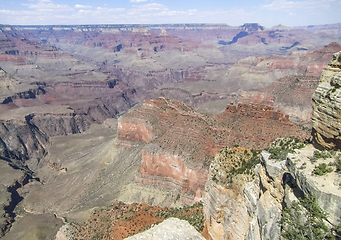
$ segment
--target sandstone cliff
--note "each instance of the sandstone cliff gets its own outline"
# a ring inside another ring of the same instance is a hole
[[[313,96],[313,114],[312,119],[314,139],[316,143],[324,148],[331,149],[341,149],[341,124],[340,126],[341,117],[341,52],[339,52],[334,54],[333,59],[323,72],[320,79],[320,82]]]
[[[300,197],[311,195],[315,196],[318,204],[328,215],[328,219],[331,224],[338,225],[341,215],[339,206],[341,194],[339,186],[341,180],[338,172],[333,172],[323,176],[312,174],[317,165],[326,162],[332,163],[341,156],[337,154],[331,155],[326,160],[320,159],[315,162],[311,161],[318,150],[309,145],[301,149],[295,150],[284,158],[274,159],[273,155],[264,150],[257,159],[256,153],[246,149],[238,148],[225,148],[216,155],[215,160],[211,163],[210,170],[203,197],[206,229],[208,233],[208,239],[280,239],[281,229],[279,222],[282,217],[282,211],[284,207],[289,206]],[[285,146],[288,140],[279,139],[272,146]],[[334,166],[331,170],[338,170]]]

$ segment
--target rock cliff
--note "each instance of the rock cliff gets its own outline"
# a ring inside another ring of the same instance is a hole
[[[335,53],[332,60],[322,73],[319,84],[313,96],[313,100],[312,104],[313,108],[313,114],[312,119],[314,139],[316,143],[324,148],[331,149],[341,149],[341,128],[340,124],[341,118],[341,52]]]
[[[263,81],[266,77],[269,79],[268,83],[273,82],[264,88],[248,90],[243,89],[238,91],[238,100],[244,102],[250,102],[270,105],[277,109],[279,109],[290,116],[290,120],[296,123],[303,124],[310,124],[312,114],[311,103],[312,96],[318,85],[320,76],[323,70],[328,64],[334,53],[341,50],[341,46],[334,42],[320,49],[312,51],[307,51],[303,54],[296,52],[284,57],[253,58],[253,62],[254,66],[250,65],[250,70],[242,75],[249,79],[257,79],[256,75],[261,73]],[[232,68],[247,67],[247,58]],[[275,78],[276,81],[270,80]],[[280,75],[283,74],[287,76]]]
[[[285,157],[279,158],[263,150],[259,156],[257,152],[241,148],[226,148],[219,152],[210,166],[210,170],[203,197],[206,229],[208,233],[208,239],[280,239],[281,229],[279,222],[282,217],[282,210],[300,197],[311,195],[315,196],[318,204],[329,215],[328,219],[331,224],[338,225],[341,216],[339,207],[341,192],[339,187],[340,179],[339,173],[335,172],[322,176],[312,173],[317,165],[327,161],[332,163],[341,156],[329,154],[326,160],[320,159],[316,162],[312,161],[318,150],[309,144],[303,148],[294,150]],[[279,139],[271,145],[284,147],[289,140]],[[334,166],[331,171],[338,171]]]
[[[0,161],[0,178],[1,182],[0,187],[0,238],[8,231],[14,221],[15,213],[13,212],[15,207],[17,203],[21,201],[21,199],[16,190],[21,186],[27,183],[28,178],[24,171],[18,169],[14,169],[7,163],[3,161]]]
[[[182,202],[191,205],[200,200],[205,185],[209,163],[223,146],[239,145],[245,147],[250,146],[256,149],[264,148],[278,136],[296,135],[304,139],[310,136],[304,130],[290,122],[288,116],[278,111],[274,111],[272,107],[262,105],[250,104],[228,105],[223,113],[216,115],[205,114],[195,110],[181,102],[164,98],[149,100],[135,107],[119,118],[117,134],[118,138],[117,145],[132,147],[139,142],[147,142],[142,151],[142,159],[139,172],[136,176],[136,181],[143,184],[157,186],[175,191],[174,196],[180,193]]]
[[[265,167],[261,165],[257,165],[257,158],[258,154],[242,148],[236,148],[230,149],[226,148],[216,155],[215,159],[210,166],[210,174],[206,186],[203,198],[206,226],[208,233],[210,239],[279,239],[279,228],[276,223],[280,219],[282,207],[281,203],[284,196],[284,190],[281,184],[281,179],[282,175],[272,179],[267,173]],[[240,175],[234,172],[244,168],[244,171],[239,171]],[[245,169],[245,163],[250,163]]]
[[[14,109],[0,115],[0,146],[0,156],[7,159],[17,166],[20,167],[28,165],[32,171],[36,168],[40,160],[47,151],[45,150],[49,143],[49,138],[53,136],[66,135],[83,132],[89,127],[91,122],[85,117],[75,115],[74,111],[63,107],[40,106],[40,108],[31,107]]]

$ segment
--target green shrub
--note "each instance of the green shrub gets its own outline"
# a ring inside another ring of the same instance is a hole
[[[335,238],[332,233],[335,229],[329,229],[325,223],[325,222],[329,222],[327,218],[329,216],[317,205],[315,196],[309,195],[304,198],[305,199],[300,199],[299,202],[292,202],[292,204],[284,209],[282,213],[282,218],[279,222],[282,228],[281,235],[284,239],[293,240],[332,239],[336,239]]]
[[[290,137],[288,138],[279,138],[274,141],[270,146],[270,147],[266,149],[271,155],[270,154],[270,159],[286,160],[288,153],[294,153],[296,149],[300,149],[305,147],[305,144],[295,137]]]
[[[188,221],[190,225],[192,225],[197,231],[202,232],[204,228],[204,215],[202,209],[203,206],[202,203],[198,203],[191,206],[186,206],[182,208],[171,208],[167,211],[159,210],[159,211],[156,215],[156,217],[167,219],[168,218],[173,217]],[[187,212],[191,209],[194,209],[192,213],[193,214],[188,215],[182,213]]]
[[[316,175],[317,175],[321,176],[331,172],[334,170],[330,167],[328,167],[326,163],[321,163],[323,164],[319,164],[318,166],[315,166],[315,168],[312,173]]]
[[[313,157],[311,157],[309,158],[311,162],[311,163],[315,163],[317,160],[322,158],[325,159],[333,157],[331,156],[333,155],[329,152],[325,150],[321,151],[317,150],[315,151],[314,152]]]
[[[341,154],[340,154],[336,156],[335,159],[336,171],[341,172]]]

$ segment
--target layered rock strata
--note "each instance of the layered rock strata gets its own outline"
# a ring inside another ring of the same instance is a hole
[[[334,42],[320,49],[313,51],[308,51],[302,55],[295,51],[291,55],[284,57],[250,58],[248,62],[247,59],[240,61],[240,66],[246,67],[249,61],[250,70],[242,75],[247,79],[256,78],[251,76],[262,72],[262,79],[269,74],[274,74],[271,78],[276,80],[266,87],[257,89],[247,90],[242,89],[238,91],[238,100],[242,102],[249,102],[269,105],[289,115],[291,121],[301,124],[310,124],[312,115],[311,102],[311,98],[319,83],[319,79],[323,69],[327,66],[334,53],[340,51],[341,47],[338,43]],[[278,78],[284,71],[288,71],[285,75]],[[235,67],[239,67],[237,63]],[[251,64],[253,62],[254,66]]]
[[[28,164],[32,170],[36,168],[39,161],[44,155],[49,142],[49,138],[53,136],[74,134],[82,132],[89,128],[91,122],[86,117],[82,117],[74,114],[74,111],[61,107],[41,107],[39,108],[22,108],[14,109],[0,115],[0,156],[13,162],[13,164],[20,167],[25,166]],[[31,162],[25,162],[29,160]]]
[[[312,104],[313,108],[313,114],[312,119],[314,139],[316,143],[324,148],[331,149],[341,149],[341,127],[340,123],[341,119],[341,52],[339,52],[334,54],[333,60],[329,64],[322,73],[319,84],[313,96],[313,100]]]
[[[133,147],[134,143],[141,142],[148,143],[143,147],[141,164],[136,178],[137,182],[175,190],[174,196],[180,193],[182,203],[192,204],[200,200],[205,185],[209,163],[220,149],[227,145],[232,147],[233,145],[250,146],[257,149],[264,148],[278,136],[284,136],[295,135],[304,139],[309,136],[306,132],[290,122],[288,116],[267,106],[250,104],[228,105],[224,113],[216,115],[204,114],[180,102],[164,98],[149,100],[143,104],[135,107],[118,119],[118,144]]]

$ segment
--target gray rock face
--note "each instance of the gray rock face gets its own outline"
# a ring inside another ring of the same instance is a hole
[[[284,171],[282,162],[278,162],[269,159],[269,153],[263,151],[262,156],[262,165],[258,165],[252,170],[253,174],[241,174],[234,177],[232,181],[226,184],[215,180],[214,174],[218,174],[216,170],[223,171],[223,168],[218,166],[225,159],[216,157],[210,168],[210,176],[207,181],[203,197],[206,228],[211,239],[217,240],[234,239],[260,240],[261,239],[279,239],[280,235],[280,229],[277,223],[281,219],[282,203],[284,196],[284,191],[281,183]]]
[[[340,206],[341,200],[341,189],[332,183],[336,181],[339,182],[340,178],[339,174],[334,172],[328,174],[324,176],[319,176],[310,174],[312,169],[315,164],[310,164],[306,157],[299,154],[289,154],[286,164],[290,173],[295,179],[299,189],[305,194],[310,194],[315,196],[318,204],[324,211],[328,213],[329,217],[328,218],[333,224],[338,225],[341,218],[341,210]],[[295,161],[297,159],[301,159],[301,161],[306,162],[307,169],[301,169]],[[312,155],[314,150],[310,150],[310,155]],[[302,150],[307,152],[307,149]],[[330,160],[331,162],[334,160]]]
[[[328,215],[328,220],[333,224],[338,225],[341,218],[341,189],[338,187],[341,180],[340,174],[336,172],[329,173],[323,176],[314,175],[312,172],[316,165],[325,162],[333,162],[335,157],[325,160],[320,160],[316,163],[311,163],[310,160],[316,150],[313,146],[306,146],[305,148],[298,150],[293,154],[289,153],[286,160],[282,161],[274,159],[269,159],[270,154],[264,150],[261,154],[261,164],[257,165],[254,170],[254,174],[252,178],[248,178],[246,174],[239,174],[229,183],[222,183],[216,180],[212,172],[217,174],[216,169],[222,169],[217,166],[217,161],[211,163],[209,177],[206,184],[203,196],[205,219],[206,228],[211,239],[218,240],[232,239],[255,240],[280,239],[281,230],[278,224],[281,218],[283,205],[292,203],[290,201],[298,201],[298,198],[310,194],[315,196],[318,204]],[[217,157],[215,160],[225,160]]]
[[[194,227],[192,226],[186,221],[175,218],[169,218],[156,226],[142,233],[137,234],[133,236],[126,238],[128,240],[183,240],[203,240],[205,239],[200,233],[196,231]]]
[[[283,171],[286,167],[285,166],[285,161],[278,161],[270,160],[269,158],[271,154],[265,151],[264,150],[261,154],[261,158],[266,168],[267,174],[273,179],[274,179],[280,175],[284,174],[283,173]]]
[[[13,194],[16,194],[16,188],[24,184],[26,180],[26,176],[24,172],[18,169],[14,169],[6,162],[0,159],[0,238],[9,230],[14,220],[15,215],[13,212],[14,208],[18,202],[18,198]]]
[[[82,132],[89,128],[90,124],[90,121],[84,117],[74,114],[71,110],[67,109],[58,110],[55,114],[51,113],[47,113],[40,109],[37,113],[27,114],[21,110],[26,108],[12,110],[0,116],[0,156],[11,160],[17,166],[28,164],[34,169],[37,162],[32,164],[28,162],[24,163],[29,160],[33,162],[40,159],[45,153],[46,146],[48,145],[49,138],[53,136],[74,134]],[[28,112],[32,108],[28,108]],[[51,110],[52,106],[48,109]]]
[[[340,125],[341,117],[341,51],[335,54],[333,59],[323,72],[320,79],[320,83],[313,96],[313,103],[312,101],[313,111],[312,122],[315,142],[324,148],[331,149],[341,149],[341,123]]]

